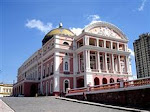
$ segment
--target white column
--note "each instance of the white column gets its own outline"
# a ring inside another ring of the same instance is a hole
[[[76,58],[78,58],[76,53],[73,53],[73,65],[74,71],[73,69],[74,73],[75,76],[78,71],[78,66],[77,68],[78,64],[78,59]]]
[[[76,76],[74,76],[73,79],[73,88],[76,88]]]
[[[59,74],[59,69],[60,61],[59,52],[55,52],[54,55],[54,74]]]
[[[127,48],[125,43],[124,46],[124,51],[128,51],[125,49]]]
[[[106,40],[102,40],[104,41],[104,48],[106,48]]]
[[[55,37],[55,48],[59,48],[60,47],[59,44],[60,43],[59,40],[59,36],[57,34]]]
[[[79,68],[78,69],[80,73],[80,53],[78,56],[78,66]]]
[[[82,37],[83,41],[83,46],[86,45],[86,41],[85,37]]]
[[[84,37],[84,42],[85,44],[83,45],[89,45],[89,37],[87,36]]]
[[[124,56],[126,57],[125,61],[126,59],[126,70],[128,74],[129,71],[129,57],[128,56]]]
[[[84,66],[84,72],[86,72],[87,68],[86,64],[88,64],[87,59],[87,50],[85,50],[84,52],[83,50],[83,54]]]
[[[59,77],[60,76],[56,75],[54,77],[54,92],[59,92],[59,84],[60,86],[59,81]]]
[[[98,71],[101,72],[100,65],[100,59],[99,52],[97,52],[97,57],[98,67]]]
[[[99,47],[99,39],[97,37],[96,41],[97,43],[97,47]]]
[[[88,46],[89,44],[89,36],[86,36],[86,40]]]
[[[113,49],[113,41],[110,42],[111,46],[111,49]]]
[[[117,42],[117,50],[119,50],[119,42]]]
[[[114,54],[111,54],[112,58],[112,70],[114,73]]]
[[[85,50],[85,54],[86,60],[85,59],[86,69],[85,68],[86,72],[88,71],[90,67],[89,66],[90,61],[89,63],[89,61],[88,50]]]
[[[119,71],[121,75],[121,68],[120,59],[120,55],[118,55],[118,61]]]
[[[54,92],[59,92],[59,85],[60,87],[59,80],[59,65],[60,63],[59,52],[55,52],[54,57]]]
[[[108,72],[107,61],[107,53],[105,53],[105,68],[106,72]]]
[[[88,58],[87,56],[88,66],[88,71],[91,71],[90,62],[90,50],[88,50],[87,54]]]
[[[83,76],[85,76],[84,79],[84,87],[87,87],[88,84],[91,84],[92,87],[94,85],[93,81],[94,83],[93,79],[93,75],[88,73],[85,73],[87,74]]]

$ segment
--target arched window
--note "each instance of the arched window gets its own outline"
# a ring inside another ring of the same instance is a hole
[[[69,54],[67,53],[64,54],[67,56],[69,56]]]
[[[65,71],[68,71],[68,62],[65,62]]]
[[[114,83],[114,79],[112,78],[110,78],[110,83]]]
[[[94,80],[94,85],[99,85],[99,78],[97,76]]]
[[[103,84],[107,84],[107,79],[105,78],[102,79]]]
[[[69,45],[69,43],[67,42],[63,42],[63,45]]]
[[[68,79],[64,80],[64,85],[63,88],[65,94],[68,87],[69,88],[70,88],[70,84]]]

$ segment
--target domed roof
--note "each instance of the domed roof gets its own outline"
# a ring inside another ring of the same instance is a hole
[[[60,22],[59,28],[54,29],[47,33],[42,41],[43,45],[55,35],[61,35],[68,36],[71,37],[76,35],[70,30],[65,28],[62,28],[62,24]]]
[[[57,35],[63,35],[70,36],[74,36],[74,33],[67,29],[63,28],[57,28],[53,30],[51,30],[48,34],[47,32],[46,36]]]

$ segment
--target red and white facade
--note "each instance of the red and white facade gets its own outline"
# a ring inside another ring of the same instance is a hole
[[[128,46],[127,44],[128,40],[121,30],[115,26],[109,23],[103,22],[98,22],[89,25],[85,28],[83,30],[81,34],[77,36],[69,36],[65,33],[58,33],[52,36],[52,38],[47,41],[42,47],[42,48],[37,51],[27,60],[23,64],[18,71],[17,82],[18,83],[14,84],[13,93],[14,95],[23,94],[26,96],[33,96],[37,93],[45,95],[57,95],[61,92],[65,93],[67,88],[77,88],[97,85],[112,83],[119,81],[120,79],[127,80],[132,77],[131,70],[131,65],[129,57],[130,53],[128,50]]]

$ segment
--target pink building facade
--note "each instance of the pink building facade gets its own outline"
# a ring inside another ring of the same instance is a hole
[[[26,60],[18,70],[17,82],[14,86],[13,91],[14,96],[21,94],[25,96],[33,96],[37,93],[43,95],[58,95],[61,93],[66,93],[68,87],[72,89],[75,88],[87,87],[89,85],[93,86],[95,85],[99,85],[117,82],[121,80],[128,80],[132,75],[131,71],[130,54],[128,50],[128,44],[127,46],[128,41],[127,37],[124,35],[122,31],[115,26],[109,23],[105,22],[98,22],[91,24],[84,28],[81,34],[77,36],[71,31],[62,27],[61,23],[59,27],[49,32],[44,38],[42,42],[43,43],[42,48],[35,52],[30,58]]]

